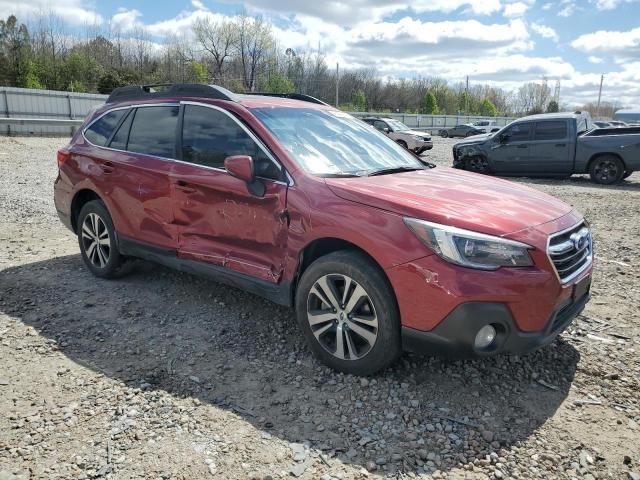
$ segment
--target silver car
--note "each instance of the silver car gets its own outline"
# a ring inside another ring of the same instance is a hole
[[[388,136],[406,149],[410,150],[419,155],[425,151],[433,148],[433,142],[430,134],[423,132],[414,130],[397,120],[389,118],[373,117],[365,117],[361,119]]]

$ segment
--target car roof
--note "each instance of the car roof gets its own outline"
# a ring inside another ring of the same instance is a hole
[[[587,113],[577,112],[559,112],[555,113],[548,113],[532,115],[523,117],[516,120],[516,122],[527,121],[543,120],[560,119],[577,119],[583,117],[587,115]]]

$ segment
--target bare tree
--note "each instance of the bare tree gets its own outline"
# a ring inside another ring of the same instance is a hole
[[[202,48],[211,55],[214,67],[214,76],[219,79],[224,78],[225,68],[225,64],[232,56],[237,49],[237,35],[233,24],[229,21],[225,20],[217,22],[208,17],[203,18],[198,18],[193,26],[193,30],[197,41]]]
[[[235,23],[235,27],[238,35],[238,51],[241,65],[244,88],[250,91],[254,91],[256,83],[256,78],[264,65],[265,58],[275,42],[271,30],[271,25],[263,20],[261,16],[251,17],[244,13],[238,17]]]

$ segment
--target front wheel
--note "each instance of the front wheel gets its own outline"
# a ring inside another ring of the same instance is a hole
[[[313,262],[305,271],[298,286],[296,298],[296,313],[299,324],[313,353],[324,363],[336,370],[356,375],[369,375],[386,367],[395,361],[401,353],[400,326],[399,312],[392,289],[380,268],[362,253],[345,250],[326,255]]]
[[[617,182],[621,180],[625,172],[624,167],[620,159],[611,155],[604,155],[597,158],[591,163],[590,170],[590,176],[593,181],[599,184],[609,185]]]
[[[443,130],[441,133],[441,137],[444,138],[448,138],[449,134],[446,130]]]
[[[397,140],[397,143],[401,146],[406,149],[408,149],[408,146],[406,142],[402,140]]]
[[[465,164],[465,169],[472,172],[485,174],[490,172],[488,161],[485,157],[479,156],[473,156],[466,159]]]

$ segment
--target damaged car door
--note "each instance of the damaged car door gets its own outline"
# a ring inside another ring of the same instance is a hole
[[[284,170],[257,137],[228,112],[211,105],[183,102],[181,109],[181,131],[179,137],[180,160],[176,162],[172,174],[172,191],[175,221],[178,226],[179,236],[178,257],[185,259],[206,262],[273,283],[279,282],[283,269],[288,227],[286,208],[287,182]],[[236,155],[247,155],[253,159],[256,182],[260,182],[260,188],[253,188],[242,180],[231,175],[224,169],[225,158]]]

